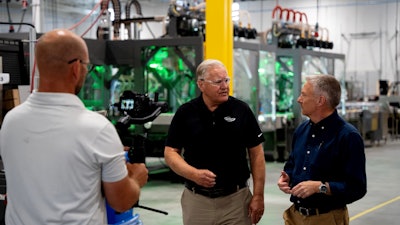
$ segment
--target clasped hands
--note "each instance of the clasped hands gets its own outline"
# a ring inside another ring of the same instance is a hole
[[[308,197],[314,194],[319,192],[319,185],[322,183],[319,181],[305,181],[301,182],[292,188],[291,188],[289,184],[290,182],[290,178],[288,174],[286,172],[282,171],[279,179],[277,184],[280,190],[286,194],[290,194],[296,197],[303,198],[303,199]]]

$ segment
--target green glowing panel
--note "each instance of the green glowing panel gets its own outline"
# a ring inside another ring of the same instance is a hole
[[[258,65],[257,52],[250,50],[240,48],[236,48],[234,51],[234,69],[233,84],[234,96],[240,99],[248,104],[253,111],[254,114],[257,115],[259,110],[258,107],[258,95],[257,74],[258,72],[255,66]]]
[[[276,111],[280,113],[288,113],[293,112],[293,102],[294,98],[293,87],[293,75],[294,77],[293,68],[293,57],[284,57],[280,56],[282,57],[278,57],[275,65],[276,81]]]
[[[260,57],[258,70],[259,86],[259,114],[270,115],[274,118],[275,116],[275,75],[274,71],[275,61],[274,59],[275,57],[273,53],[264,51],[260,51]]]
[[[195,80],[195,75],[187,64],[195,65],[195,50],[191,47],[159,47],[151,46],[144,50],[145,54],[151,55],[144,68],[145,89],[148,94],[159,92],[159,100],[167,102],[172,112],[175,112],[180,105],[196,97],[196,90],[197,86]]]
[[[78,96],[83,102],[86,108],[97,111],[97,110],[101,110],[108,109],[108,103],[107,99],[109,98],[109,91],[105,88],[104,84],[109,80],[111,75],[108,66],[97,65],[91,72],[87,74],[85,81],[78,95]]]

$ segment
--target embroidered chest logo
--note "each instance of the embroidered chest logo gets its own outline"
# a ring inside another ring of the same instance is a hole
[[[224,117],[224,120],[228,122],[233,122],[237,119],[235,118],[233,118],[229,116],[225,116],[227,117]]]

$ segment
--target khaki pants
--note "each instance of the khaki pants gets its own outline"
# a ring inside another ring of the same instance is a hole
[[[284,211],[283,218],[285,222],[285,225],[349,225],[349,217],[347,207],[340,209],[333,210],[327,213],[321,214],[320,215],[306,216],[301,215],[295,208],[293,204],[291,207]]]
[[[216,225],[220,224],[239,225],[251,225],[251,220],[248,216],[248,207],[252,197],[252,195],[249,188],[242,188],[237,192],[224,197],[214,198],[210,198],[194,193],[186,188],[185,188],[182,194],[181,201],[183,220],[184,225]]]

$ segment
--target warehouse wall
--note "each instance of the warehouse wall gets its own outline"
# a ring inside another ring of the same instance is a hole
[[[399,54],[399,37],[397,31],[399,27],[398,17],[399,5],[398,0],[312,0],[264,0],[262,1],[238,1],[241,10],[248,12],[241,19],[245,24],[249,23],[260,33],[266,32],[272,26],[272,11],[278,2],[281,7],[303,12],[307,15],[309,25],[314,25],[318,22],[319,26],[329,29],[329,40],[335,44],[333,50],[322,50],[346,55],[346,79],[355,83],[362,88],[364,95],[377,95],[377,79],[383,79],[391,82],[400,80],[396,71],[400,62],[396,62],[396,58]],[[57,27],[69,28],[83,18],[98,1],[94,0],[81,1],[82,3],[72,3],[76,1],[59,1],[41,0],[42,10],[42,24],[40,32],[45,32]],[[143,16],[167,15],[169,0],[140,0]],[[165,24],[158,22],[150,22],[142,27],[141,39],[145,39],[159,37],[165,33]],[[73,30],[77,33],[89,38],[96,38],[96,26],[88,31],[90,24],[95,21],[98,10],[85,22]],[[12,22],[19,22],[22,17],[21,3],[14,0],[9,3]],[[9,21],[4,0],[0,4],[0,21],[5,22]],[[32,8],[29,8],[24,17],[24,22],[32,22]],[[0,32],[8,32],[9,27],[1,25]],[[20,31],[27,31],[28,27],[22,27]],[[19,27],[14,25],[15,32]],[[126,1],[121,1],[121,5],[124,5]],[[73,7],[68,5],[77,4]]]
[[[334,42],[334,49],[329,51],[346,55],[346,72],[347,80],[353,81],[360,84],[363,88],[366,95],[372,95],[377,94],[377,80],[382,79],[392,81],[398,81],[400,78],[396,74],[396,55],[399,56],[399,42],[400,38],[397,32],[399,28],[399,20],[398,15],[399,5],[398,0],[377,0],[373,1],[361,0],[343,0],[339,1],[335,0],[297,1],[293,0],[281,0],[277,1],[251,1],[240,3],[241,9],[246,9],[251,16],[251,24],[261,32],[264,32],[270,28],[272,23],[272,11],[278,1],[280,6],[303,12],[307,14],[309,23],[314,25],[318,22],[319,26],[328,28],[330,41]],[[397,52],[396,49],[396,37],[397,39]]]

